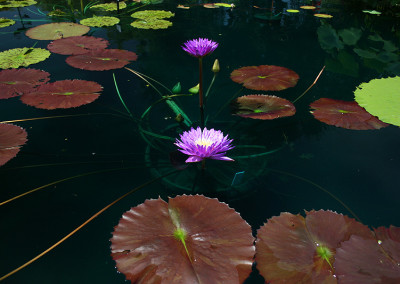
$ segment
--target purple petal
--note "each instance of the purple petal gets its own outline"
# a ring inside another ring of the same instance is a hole
[[[189,163],[194,162],[198,162],[203,160],[205,159],[198,156],[191,156],[184,162]]]

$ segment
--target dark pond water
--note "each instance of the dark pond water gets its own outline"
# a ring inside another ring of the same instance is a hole
[[[209,95],[206,106],[207,126],[220,129],[234,140],[235,149],[229,153],[237,162],[207,161],[206,182],[199,181],[191,168],[152,184],[119,202],[53,251],[8,279],[4,283],[125,283],[124,276],[118,273],[110,256],[110,235],[124,212],[148,199],[195,192],[218,198],[239,212],[255,231],[268,219],[283,212],[302,213],[306,210],[330,209],[354,218],[353,212],[364,224],[373,227],[395,225],[399,226],[400,182],[398,177],[400,168],[399,129],[395,126],[374,130],[356,131],[328,125],[315,119],[310,113],[309,104],[322,97],[352,101],[355,87],[374,78],[400,75],[399,50],[394,51],[391,58],[362,58],[353,50],[371,47],[383,54],[382,43],[370,41],[369,36],[379,36],[399,49],[400,37],[399,21],[394,12],[379,16],[362,13],[369,5],[354,1],[343,5],[341,1],[304,2],[300,1],[276,1],[273,12],[281,15],[275,20],[265,19],[271,5],[271,1],[237,1],[234,8],[207,9],[192,1],[190,10],[178,9],[175,0],[140,8],[169,10],[175,13],[172,27],[165,30],[139,30],[131,27],[130,13],[122,16],[120,27],[92,28],[89,34],[108,39],[111,47],[137,52],[138,60],[127,66],[161,82],[170,88],[180,81],[185,92],[198,83],[198,62],[179,47],[189,39],[205,37],[218,42],[220,46],[204,60],[204,81],[207,87],[212,78],[211,68],[215,58],[219,59],[221,70]],[[56,116],[64,117],[17,122],[13,123],[27,129],[29,140],[17,156],[0,169],[0,201],[42,186],[44,189],[0,207],[1,234],[0,275],[5,274],[32,258],[59,240],[99,210],[123,194],[173,168],[169,162],[169,152],[174,151],[173,140],[161,140],[146,136],[158,149],[151,147],[139,131],[137,120],[151,104],[160,99],[159,95],[143,81],[125,69],[106,71],[87,71],[73,68],[65,63],[66,56],[54,54],[47,60],[29,67],[50,72],[52,80],[81,79],[99,82],[104,88],[99,99],[88,105],[66,110],[43,110],[24,105],[17,97],[0,101],[0,121]],[[243,89],[228,77],[237,67],[276,64],[298,72],[300,78],[296,86],[282,91],[268,93],[293,101],[309,87],[324,65],[325,70],[314,87],[295,104],[297,111],[294,116],[268,121],[245,119],[230,114],[229,102],[240,95],[266,93]],[[0,16],[17,20],[15,25],[1,29],[1,51],[25,46],[46,48],[49,41],[36,41],[25,36],[25,29],[53,21],[41,14],[52,10],[52,5],[56,3],[70,11],[65,1],[39,1],[36,6],[0,11]],[[152,107],[143,128],[175,139],[181,130],[166,103],[159,103]],[[335,48],[337,31],[353,28],[363,32],[357,43]],[[176,102],[198,126],[197,96],[176,98]],[[313,11],[301,10],[294,14],[285,11],[310,3],[319,6],[319,12],[334,15],[330,20],[313,17]],[[114,73],[123,99],[135,118],[128,117],[114,87]],[[245,171],[241,184],[230,186],[235,172]],[[246,283],[264,283],[263,278],[254,273]],[[322,27],[330,32],[324,37],[318,34]],[[77,12],[74,17],[77,22],[84,17]],[[71,4],[79,10],[81,4],[77,1]]]

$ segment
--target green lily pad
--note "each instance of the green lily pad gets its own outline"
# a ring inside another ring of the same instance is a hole
[[[51,53],[48,50],[40,48],[32,48],[24,47],[22,48],[17,48],[4,51],[0,53],[0,68],[4,69],[11,68],[17,68],[23,66],[25,67],[39,62],[43,61],[49,57]]]
[[[80,36],[87,33],[91,29],[87,26],[75,23],[69,22],[59,22],[57,23],[52,23],[40,25],[32,28],[26,31],[26,36],[33,39],[42,40],[53,40],[75,36]]]
[[[232,8],[232,5],[227,3],[214,3],[215,6],[219,6],[223,7]]]
[[[363,10],[362,12],[375,15],[380,15],[381,13],[381,12],[374,10]]]
[[[143,29],[165,29],[171,26],[172,26],[172,22],[170,21],[159,19],[149,19],[147,20],[139,19],[131,23],[131,26],[136,28]]]
[[[115,17],[105,16],[95,16],[91,18],[87,18],[80,21],[80,24],[87,26],[93,27],[112,26],[113,26],[119,23],[120,21],[119,19]]]
[[[318,38],[318,40],[320,44],[323,49],[328,51],[335,48],[338,49],[343,49],[344,45],[343,44],[340,40],[338,34],[337,34],[335,29],[333,29],[331,25],[327,24],[325,24],[320,26],[317,30]]]
[[[91,6],[90,9],[96,9],[104,11],[115,11],[118,9],[117,7],[117,3],[115,2],[110,2],[112,3],[99,4]],[[119,9],[123,9],[127,7],[126,3],[122,1],[123,2],[119,2],[119,8]]]
[[[377,79],[373,79],[367,83],[360,84],[354,93],[355,99],[359,105],[363,107],[371,114],[378,117],[381,121],[398,126],[400,126],[400,78],[399,76],[393,77]]]
[[[0,1],[3,4],[0,4],[0,9],[3,8],[11,8],[24,7],[33,5],[37,4],[37,2],[33,0],[11,0],[7,1]]]
[[[345,44],[350,45],[355,45],[361,37],[362,33],[361,29],[354,28],[352,27],[353,28],[339,30],[338,33],[341,38]]]
[[[361,49],[357,48],[354,48],[353,51],[361,57],[369,59],[377,58],[375,57],[377,56],[375,52],[368,50]]]
[[[11,26],[11,25],[15,24],[15,21],[10,19],[4,18],[0,18],[0,28]]]
[[[159,10],[146,10],[142,11],[136,12],[131,15],[131,17],[141,19],[147,20],[150,19],[159,19],[170,18],[174,16],[175,14],[169,11]]]

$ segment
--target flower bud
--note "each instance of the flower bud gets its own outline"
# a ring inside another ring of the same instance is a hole
[[[217,73],[220,71],[220,68],[218,59],[215,59],[212,69],[212,72]]]

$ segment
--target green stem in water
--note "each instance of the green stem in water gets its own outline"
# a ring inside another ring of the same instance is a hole
[[[113,72],[113,77],[115,88],[120,100],[127,112],[130,116],[131,117],[133,118],[133,116],[129,109],[126,105],[120,94],[118,86],[116,80],[115,75]]]
[[[200,125],[203,130],[204,127],[204,112],[203,93],[203,70],[202,57],[199,57],[199,98],[200,116]]]

